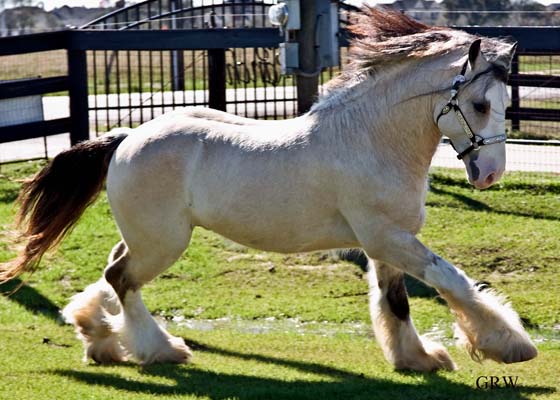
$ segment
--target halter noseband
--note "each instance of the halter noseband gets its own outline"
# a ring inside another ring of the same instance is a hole
[[[436,120],[436,123],[439,127],[439,120],[442,116],[447,114],[452,110],[454,111],[459,122],[471,143],[466,149],[460,152],[457,149],[450,139],[450,142],[455,151],[458,153],[457,157],[460,161],[466,155],[473,151],[479,150],[480,146],[505,142],[507,138],[506,134],[502,134],[486,138],[474,134],[459,106],[458,97],[460,87],[467,82],[465,75],[468,64],[468,59],[463,65],[460,74],[456,76],[453,80],[450,99],[444,107],[443,107]],[[493,70],[490,68],[476,75],[467,83],[471,83],[482,75]]]

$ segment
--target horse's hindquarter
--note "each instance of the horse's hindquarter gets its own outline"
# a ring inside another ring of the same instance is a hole
[[[336,189],[328,170],[322,163],[328,163],[328,156],[317,154],[303,132],[289,132],[294,124],[279,124],[262,131],[261,127],[246,127],[186,118],[177,122],[181,115],[175,115],[175,120],[169,118],[157,124],[146,124],[117,150],[108,181],[108,191],[112,205],[117,197],[128,207],[138,207],[137,213],[143,211],[137,199],[149,199],[151,204],[158,203],[174,212],[179,212],[169,203],[181,202],[190,224],[202,226],[242,244],[261,249],[282,252],[294,252],[356,245],[354,235],[337,208]]]

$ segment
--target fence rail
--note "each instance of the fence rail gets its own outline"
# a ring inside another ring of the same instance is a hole
[[[0,100],[15,99],[27,96],[40,95],[56,92],[67,91],[72,92],[76,103],[75,90],[72,86],[73,81],[80,80],[75,75],[75,70],[73,75],[41,78],[0,81]],[[48,120],[18,123],[14,125],[0,126],[0,143],[43,137],[75,131],[74,127],[79,123],[68,117]],[[11,37],[3,39],[0,48],[0,55],[10,55],[59,49],[64,48],[67,32],[56,32],[47,34],[28,35],[21,37]],[[79,138],[75,133],[70,142],[75,143],[84,138],[83,134]],[[73,62],[68,58],[69,65]],[[87,104],[86,106],[86,117],[87,115]]]

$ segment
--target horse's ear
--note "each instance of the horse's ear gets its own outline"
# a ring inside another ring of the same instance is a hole
[[[509,51],[511,56],[512,56],[512,58],[515,53],[518,46],[518,42],[516,42],[512,44]]]
[[[469,50],[469,63],[472,71],[473,68],[474,69],[476,61],[480,54],[481,40],[482,39],[477,39],[471,43]]]
[[[518,44],[518,42],[513,42],[515,43],[512,43],[508,50],[507,55],[507,69],[509,70],[511,67],[516,51]]]

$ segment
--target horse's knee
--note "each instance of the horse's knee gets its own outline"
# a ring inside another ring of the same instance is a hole
[[[117,294],[122,304],[124,304],[125,295],[130,290],[137,291],[141,285],[135,281],[127,270],[127,266],[129,265],[129,256],[125,253],[120,257],[107,267],[104,274],[106,279]]]

